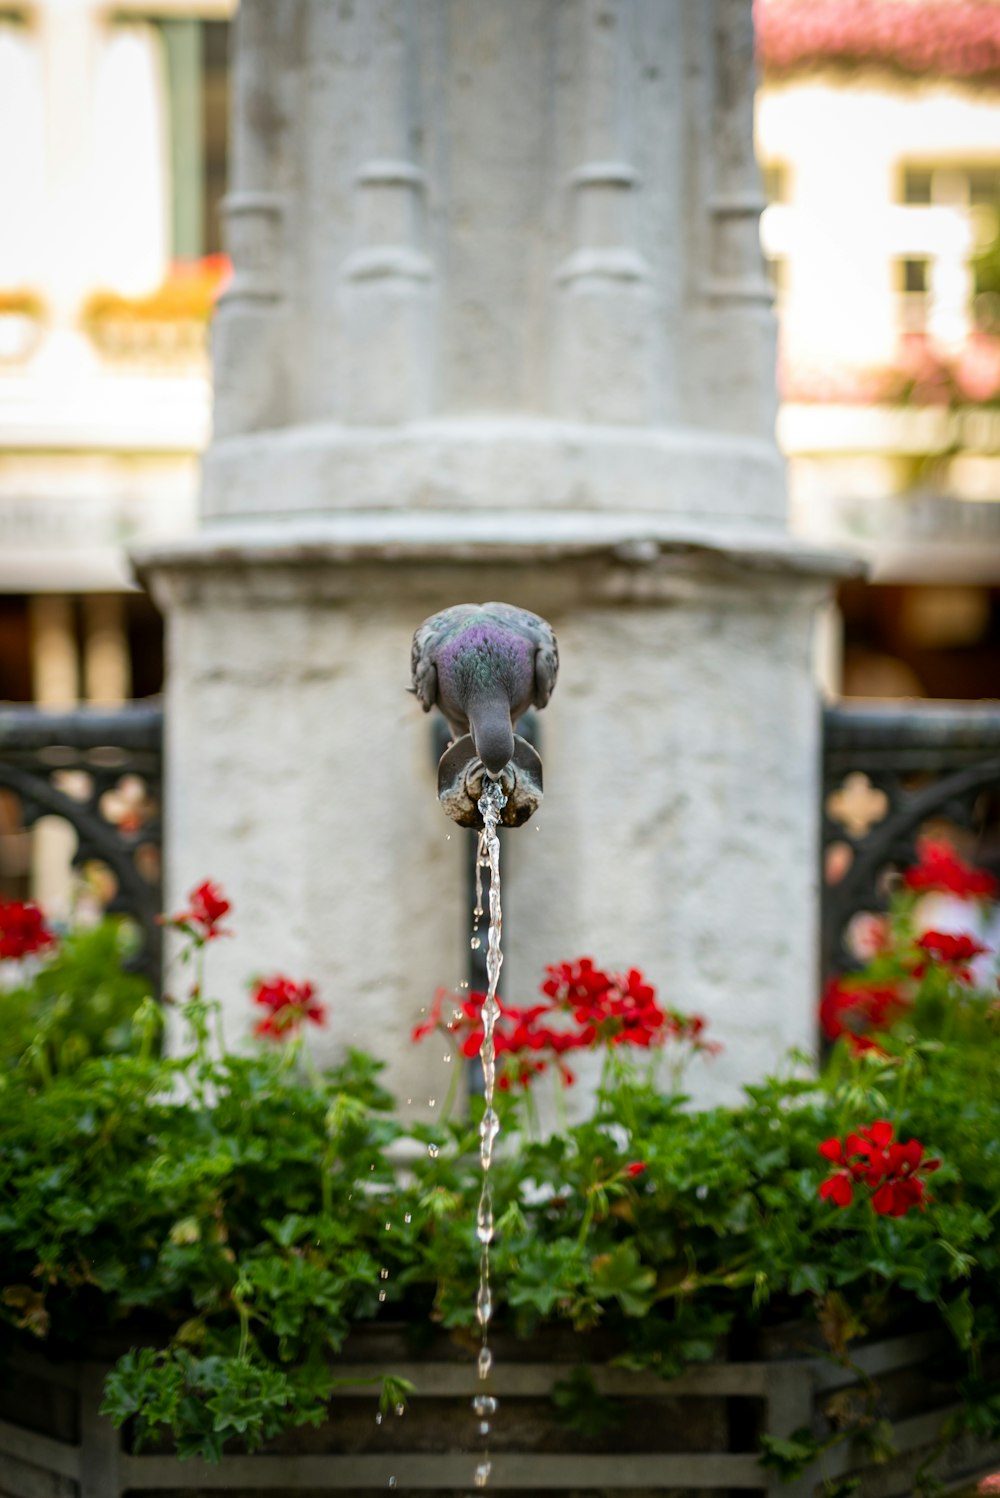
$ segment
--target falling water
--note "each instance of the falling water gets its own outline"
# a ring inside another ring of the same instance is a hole
[[[492,1367],[493,1357],[488,1338],[492,1309],[490,1274],[490,1248],[494,1235],[494,1216],[490,1171],[493,1149],[500,1127],[494,1104],[496,1072],[494,1031],[499,1009],[496,995],[503,958],[501,948],[502,919],[500,889],[500,851],[498,824],[507,799],[498,781],[486,779],[478,804],[484,825],[479,837],[476,865],[477,895],[477,913],[482,913],[482,868],[489,869],[489,920],[486,961],[488,984],[482,1011],[484,1033],[480,1051],[484,1083],[484,1110],[480,1126],[480,1151],[482,1182],[476,1228],[480,1249],[480,1272],[476,1308],[481,1334],[478,1368],[479,1380],[487,1380]],[[478,1395],[473,1401],[473,1410],[480,1419],[480,1432],[484,1443],[483,1456],[475,1472],[476,1487],[485,1487],[490,1471],[488,1452],[490,1424],[486,1416],[496,1411],[496,1400],[492,1396]]]

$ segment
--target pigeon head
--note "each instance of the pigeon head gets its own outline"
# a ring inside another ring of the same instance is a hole
[[[506,629],[494,621],[487,619],[473,623],[444,644],[437,656],[439,698],[449,720],[466,721],[478,755],[492,777],[499,774],[514,753],[514,722],[531,702],[534,679],[534,650],[531,641]]]
[[[471,734],[478,756],[492,777],[497,777],[514,754],[514,723],[531,706],[545,706],[554,685],[558,662],[555,638],[548,624],[538,616],[504,603],[457,605],[425,621],[415,633],[413,651],[413,689],[427,712],[436,705],[444,714],[456,735]]]

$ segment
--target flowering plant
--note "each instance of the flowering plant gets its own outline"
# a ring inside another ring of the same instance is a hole
[[[920,903],[963,888],[971,911],[982,912],[989,881],[950,854],[926,848],[887,916],[875,915],[866,969],[838,980],[824,1012],[839,1027],[823,1075],[797,1063],[747,1091],[742,1105],[691,1110],[679,1094],[660,1090],[646,1063],[660,1049],[706,1047],[705,1026],[670,1010],[638,970],[611,973],[585,958],[546,970],[539,1004],[505,1006],[502,1023],[508,1109],[532,1094],[541,1061],[562,1094],[566,1056],[599,1049],[607,1062],[587,1116],[546,1136],[527,1132],[493,1160],[493,1288],[497,1328],[524,1339],[559,1324],[600,1335],[619,1365],[672,1377],[689,1363],[725,1355],[729,1337],[747,1357],[771,1324],[809,1322],[847,1369],[856,1340],[937,1321],[951,1339],[940,1369],[960,1387],[966,1419],[984,1434],[1000,1428],[1000,1393],[988,1373],[1000,1345],[1000,1245],[992,1225],[1000,1202],[1000,1098],[994,1085],[1000,1045],[994,1002],[968,944],[928,940]],[[17,1066],[0,1091],[0,1316],[17,1338],[80,1350],[97,1331],[123,1349],[105,1387],[106,1413],[132,1426],[133,1441],[170,1438],[179,1453],[217,1457],[228,1442],[257,1447],[290,1426],[323,1420],[337,1376],[336,1358],[354,1325],[384,1318],[451,1336],[475,1355],[480,1246],[477,1236],[479,1099],[463,1115],[403,1126],[379,1080],[379,1064],[358,1051],[321,1070],[307,1049],[328,1011],[309,981],[280,974],[256,982],[246,1008],[262,1039],[251,1052],[226,1050],[217,1006],[205,996],[202,967],[229,912],[219,888],[169,923],[194,954],[194,981],[179,1007],[189,1036],[174,1056],[160,1057],[144,1035],[131,1054],[91,1058],[70,1073]],[[840,1409],[834,1426],[765,1453],[786,1469],[862,1429],[869,1414]],[[456,1049],[473,1050],[480,1018],[471,994],[448,1010],[442,995],[423,1027],[442,1025]],[[406,1399],[406,1385],[387,1369],[380,1395],[389,1408]],[[573,1395],[562,1389],[560,1411],[574,1419]]]
[[[686,1048],[688,1054],[717,1054],[722,1045],[705,1037],[706,1022],[703,1016],[687,1016],[658,1004],[656,991],[637,968],[618,975],[598,969],[590,957],[547,967],[540,989],[543,1002],[526,1007],[511,1006],[498,997],[499,1015],[493,1039],[499,1066],[498,1085],[503,1092],[517,1086],[526,1092],[533,1080],[551,1067],[566,1087],[577,1080],[566,1059],[569,1054],[605,1049],[605,1084],[615,1051],[632,1048],[651,1053],[671,1045]],[[484,1034],[482,1010],[487,995],[473,990],[465,997],[439,989],[426,1018],[412,1030],[412,1039],[418,1043],[436,1031],[458,1040],[460,1054],[467,1059],[478,1057]]]
[[[782,74],[820,67],[879,67],[914,77],[946,77],[993,82],[1000,76],[1000,15],[991,0],[864,0],[754,0],[754,16],[758,57],[769,73]]]
[[[157,323],[182,321],[207,322],[213,313],[215,304],[231,278],[233,267],[225,255],[209,255],[196,260],[173,262],[161,286],[144,296],[130,297],[107,291],[92,293],[83,310],[83,321],[94,329],[114,319],[140,323]]]

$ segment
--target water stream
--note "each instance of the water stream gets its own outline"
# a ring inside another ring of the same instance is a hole
[[[490,1278],[490,1250],[494,1235],[494,1214],[490,1172],[493,1150],[500,1127],[494,1104],[496,1069],[494,1033],[499,1011],[497,988],[503,958],[501,948],[502,918],[501,906],[499,820],[507,799],[498,781],[486,779],[477,805],[484,823],[479,839],[476,864],[477,912],[482,913],[482,868],[489,869],[489,918],[486,961],[488,984],[482,1011],[484,1033],[480,1051],[484,1088],[484,1110],[479,1130],[482,1181],[476,1228],[480,1249],[480,1271],[476,1310],[482,1338],[478,1358],[478,1378],[484,1382],[489,1378],[494,1358],[489,1343],[489,1327],[492,1314],[492,1296]],[[490,1416],[495,1413],[497,1402],[493,1396],[483,1391],[473,1399],[473,1410],[480,1421],[479,1430],[483,1440],[481,1459],[475,1471],[475,1485],[480,1488],[487,1486],[491,1468],[489,1453]]]

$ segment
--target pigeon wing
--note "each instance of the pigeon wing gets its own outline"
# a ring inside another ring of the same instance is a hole
[[[535,670],[535,688],[533,701],[536,708],[544,708],[548,702],[556,683],[559,662],[557,641],[554,633],[545,621],[539,620],[541,638],[537,647],[534,658]]]
[[[431,648],[436,632],[432,627],[434,623],[434,619],[426,621],[419,627],[414,636],[411,654],[412,689],[425,712],[430,712],[437,703],[438,691],[438,675]]]

